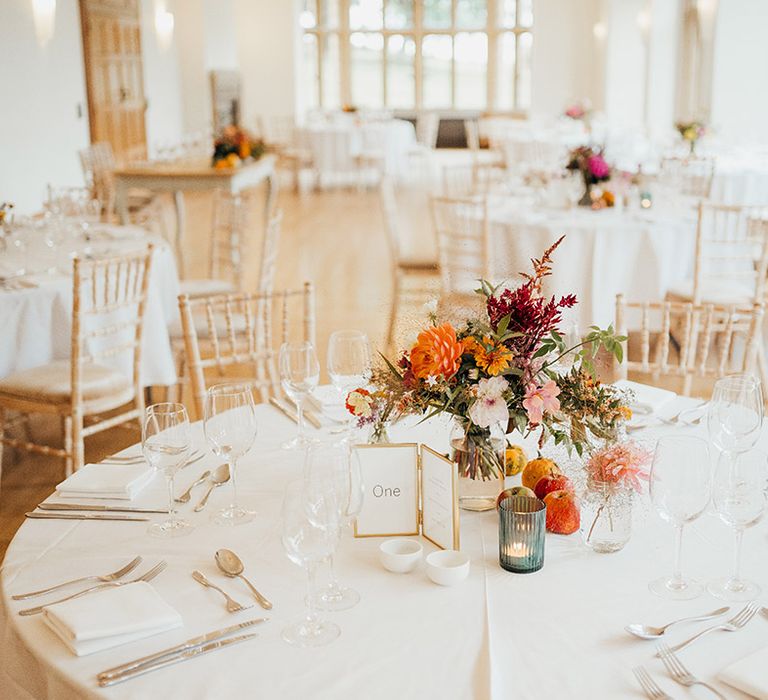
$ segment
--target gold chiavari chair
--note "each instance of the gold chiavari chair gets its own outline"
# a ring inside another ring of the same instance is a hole
[[[678,194],[698,200],[710,199],[715,168],[715,162],[714,158],[694,157],[666,157],[661,160],[659,175],[659,182],[663,185],[669,187]]]
[[[141,379],[142,332],[153,249],[151,245],[140,252],[109,258],[90,260],[75,258],[73,268],[73,290],[71,358],[16,372],[0,380],[0,427],[6,410],[26,414],[43,414],[60,416],[63,422],[64,447],[56,448],[26,440],[11,439],[0,434],[0,442],[19,449],[64,458],[67,476],[84,463],[84,439],[96,433],[141,417],[144,409],[144,391]],[[125,371],[114,369],[118,363]],[[100,418],[107,411],[110,417]]]
[[[683,395],[690,395],[694,379],[703,378],[717,379],[731,372],[746,372],[754,370],[756,362],[765,382],[765,365],[761,335],[764,308],[762,304],[743,306],[664,301],[654,302],[627,302],[620,293],[616,300],[616,330],[619,335],[628,336],[619,368],[619,378],[626,379],[629,372],[649,375],[655,383],[664,378],[680,381]],[[641,359],[630,359],[628,348],[633,337],[639,337]],[[682,329],[679,341],[673,339],[671,332],[674,327]]]
[[[246,293],[193,298],[183,295],[178,298],[184,337],[186,361],[191,379],[194,401],[198,416],[202,416],[207,387],[206,371],[224,379],[233,378],[232,370],[247,371],[250,383],[261,402],[280,394],[280,379],[276,361],[280,344],[290,339],[290,329],[299,327],[295,315],[301,318],[302,339],[315,344],[316,329],[314,289],[310,283],[305,283],[302,289],[250,294]],[[204,338],[199,334],[195,318],[203,315],[207,322],[207,332]]]

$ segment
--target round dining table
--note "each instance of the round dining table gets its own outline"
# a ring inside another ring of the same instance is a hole
[[[422,563],[410,574],[388,573],[379,563],[380,538],[343,537],[335,559],[340,580],[360,592],[361,602],[347,611],[325,614],[341,627],[340,637],[325,647],[295,648],[281,640],[281,629],[303,613],[306,574],[288,560],[281,545],[281,501],[287,483],[301,477],[302,453],[281,449],[281,443],[295,433],[295,425],[270,405],[258,405],[259,438],[238,466],[239,500],[258,512],[253,523],[224,528],[209,521],[210,513],[230,501],[229,487],[217,488],[206,511],[192,513],[200,492],[180,512],[196,526],[190,536],[173,539],[152,539],[144,522],[27,520],[10,543],[2,568],[0,595],[0,695],[4,700],[165,699],[191,700],[248,697],[292,699],[490,698],[524,700],[561,697],[596,700],[643,697],[631,670],[641,663],[672,697],[685,697],[654,657],[656,644],[629,636],[623,626],[635,622],[659,624],[684,616],[707,613],[724,604],[708,596],[685,602],[665,600],[649,593],[648,582],[671,571],[673,534],[642,495],[636,505],[632,537],[625,548],[613,554],[594,553],[578,536],[546,535],[544,568],[532,574],[514,574],[500,568],[496,512],[461,512],[461,550],[470,557],[470,575],[452,588],[435,585],[427,578]],[[115,570],[137,555],[143,556],[142,571],[163,560],[169,565],[150,585],[183,617],[183,627],[86,656],[75,657],[38,616],[18,616],[30,601],[13,601],[10,596],[67,579]],[[107,688],[97,686],[96,674],[115,665],[164,649],[193,636],[261,616],[270,620],[254,627],[259,637]],[[702,678],[711,682],[724,667],[768,645],[768,619],[759,615],[738,633],[712,633],[683,652],[686,665]],[[684,572],[705,580],[728,572],[733,551],[733,533],[709,512],[686,528],[683,555]],[[218,593],[200,586],[190,575],[197,569],[241,602],[252,600],[244,583],[224,577],[216,568],[214,552],[226,546],[243,559],[246,575],[275,606],[268,612],[256,606],[230,615]],[[389,433],[394,442],[419,441],[441,452],[448,448],[448,424],[437,418],[426,423],[401,421]],[[743,574],[768,589],[765,523],[746,532]],[[704,427],[656,424],[633,434],[651,448],[658,436],[678,431],[705,435]],[[175,485],[178,493],[219,461],[211,455],[179,471]],[[162,475],[157,475],[131,506],[163,507],[165,488]],[[681,626],[665,638],[670,644],[683,640],[701,627]],[[694,403],[679,397],[667,406],[670,414]],[[718,683],[731,700],[745,700],[748,696]],[[194,447],[204,447],[201,425],[194,425]],[[436,547],[422,537],[425,555]]]
[[[0,285],[0,325],[7,340],[0,344],[0,377],[58,360],[69,359],[71,352],[72,303],[72,255],[91,256],[112,256],[139,249],[151,242],[155,245],[145,312],[142,359],[142,379],[145,386],[166,386],[176,383],[176,372],[170,342],[168,328],[178,320],[179,281],[173,251],[167,243],[159,237],[150,235],[141,227],[128,225],[94,224],[86,235],[58,241],[51,247],[39,231],[25,239],[23,246],[14,247],[12,242],[0,260],[0,276],[9,281],[5,286]],[[104,361],[126,364],[126,356],[117,356]],[[131,370],[120,365],[117,369]]]

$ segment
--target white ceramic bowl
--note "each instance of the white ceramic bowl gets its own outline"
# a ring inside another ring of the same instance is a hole
[[[413,571],[420,562],[422,557],[423,547],[418,541],[404,538],[386,540],[379,546],[380,560],[385,569],[391,572],[398,573],[407,573]]]
[[[426,558],[426,571],[429,578],[435,583],[440,585],[449,586],[454,585],[464,580],[468,575],[470,568],[470,560],[468,556],[462,552],[451,550],[444,550],[431,553]]]

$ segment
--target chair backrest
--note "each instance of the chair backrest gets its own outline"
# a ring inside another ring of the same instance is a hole
[[[470,197],[476,194],[475,183],[475,168],[471,165],[450,165],[442,167],[442,194],[446,197],[454,198],[459,197]]]
[[[424,112],[417,115],[416,126],[417,141],[424,146],[430,149],[435,149],[437,144],[440,120],[439,114],[435,112]]]
[[[290,339],[290,329],[296,326],[296,319],[291,323],[291,312],[298,304],[303,340],[315,343],[316,326],[314,289],[310,283],[305,283],[302,289],[279,291],[263,294],[244,293],[191,298],[187,295],[178,296],[185,346],[186,360],[191,380],[195,404],[199,416],[203,416],[203,408],[207,388],[205,376],[206,370],[215,372],[221,377],[228,376],[224,373],[231,367],[250,368],[249,382],[262,401],[281,393],[277,360],[280,344]],[[208,332],[204,339],[205,346],[202,350],[194,318],[206,318]],[[273,323],[278,327],[277,340],[273,332]]]
[[[278,148],[292,146],[295,141],[296,122],[292,115],[274,115],[262,118],[263,137],[269,144]]]
[[[623,359],[619,366],[620,378],[626,379],[629,371],[681,379],[683,383],[682,392],[688,394],[692,379],[698,377],[720,377],[730,372],[745,372],[753,369],[760,346],[760,335],[764,310],[762,304],[742,307],[667,301],[659,302],[627,302],[620,293],[616,300],[616,329],[619,334],[630,337],[640,334],[640,360],[630,360],[628,350],[629,340],[624,343]]]
[[[243,263],[246,247],[253,234],[253,225],[256,195],[255,191],[247,190],[233,194],[225,190],[216,190],[214,194],[209,257],[209,274],[211,278],[231,281],[237,289],[242,289]]]
[[[659,173],[659,179],[662,185],[669,187],[679,194],[697,199],[708,199],[711,195],[715,166],[715,160],[711,158],[690,157],[686,158],[674,157],[664,157],[661,161]]]
[[[698,208],[698,214],[692,302],[697,303],[702,301],[706,291],[721,289],[725,292],[743,290],[743,296],[751,303],[762,303],[768,270],[768,206],[762,207],[718,204],[700,200]]]
[[[401,258],[401,229],[394,183],[391,177],[385,175],[381,179],[379,188],[381,203],[384,219],[387,242],[395,265],[397,265]]]
[[[73,320],[71,346],[71,374],[73,411],[82,404],[82,372],[84,364],[120,364],[130,376],[137,406],[143,410],[143,388],[141,380],[141,358],[143,325],[153,248],[150,244],[141,251],[114,257],[88,260],[75,257],[73,271]]]
[[[282,210],[277,210],[270,218],[267,224],[262,244],[259,277],[257,285],[257,291],[262,294],[269,294],[273,292],[278,258],[283,215]]]
[[[507,139],[502,142],[501,147],[507,169],[513,172],[524,173],[531,171],[554,171],[561,162],[559,145],[551,142],[532,139]]]
[[[478,287],[478,280],[490,278],[490,268],[488,230],[487,203],[485,197],[432,197],[431,202],[432,213],[437,239],[442,291],[444,295],[461,294],[469,294]]]
[[[111,216],[114,208],[115,198],[115,188],[113,176],[113,172],[116,167],[116,161],[112,147],[109,142],[97,142],[79,151],[79,155],[84,177],[86,184],[92,191],[92,196],[100,202],[107,217]]]

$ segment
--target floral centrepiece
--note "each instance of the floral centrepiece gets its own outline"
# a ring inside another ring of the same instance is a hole
[[[678,132],[684,141],[688,143],[690,149],[690,153],[693,154],[698,140],[706,134],[707,130],[706,126],[703,122],[695,121],[684,121],[676,122],[675,127]]]
[[[591,108],[587,102],[575,102],[567,107],[564,112],[564,116],[567,118],[578,121],[583,121],[587,122],[590,118],[592,114]]]
[[[604,157],[602,150],[596,150],[589,146],[581,146],[571,151],[566,169],[570,171],[578,171],[581,175],[585,188],[585,192],[578,205],[587,206],[592,206],[591,190],[592,186],[609,179],[611,175],[611,169]]]
[[[212,158],[213,166],[217,168],[230,168],[239,166],[241,162],[250,158],[258,160],[265,151],[266,147],[263,141],[252,136],[244,129],[231,125],[224,128],[221,134],[214,142],[214,152]]]
[[[478,293],[485,299],[485,313],[468,319],[456,327],[430,314],[430,325],[419,333],[416,343],[394,363],[384,358],[385,366],[375,369],[372,381],[386,408],[387,419],[410,414],[430,417],[439,414],[452,415],[463,434],[461,446],[454,445],[455,450],[472,456],[459,463],[460,475],[477,480],[495,480],[504,477],[504,434],[516,430],[525,435],[539,431],[539,447],[549,440],[582,453],[590,434],[600,439],[612,439],[627,416],[624,396],[613,387],[603,385],[594,378],[593,358],[601,347],[621,358],[623,338],[617,337],[611,328],[604,330],[593,327],[582,342],[567,348],[559,329],[562,311],[577,304],[575,295],[556,298],[542,295],[542,280],[551,273],[551,257],[562,237],[540,259],[532,260],[532,272],[523,274],[524,281],[518,285],[504,284],[494,287],[482,280]],[[556,371],[557,362],[568,354],[575,356],[572,368],[563,375]],[[358,399],[349,395],[353,414],[361,418],[365,408],[357,408]],[[494,443],[492,431],[500,428],[502,447]],[[378,409],[381,420],[386,410]]]

